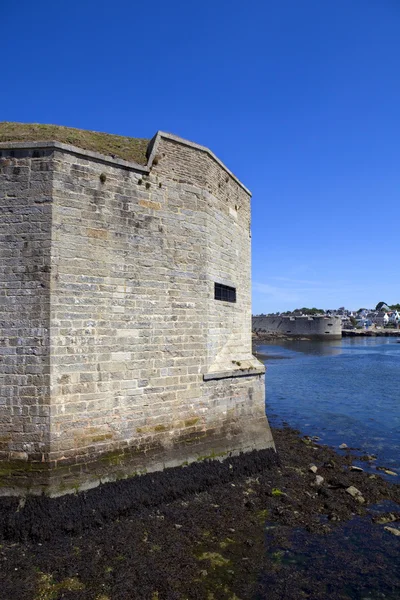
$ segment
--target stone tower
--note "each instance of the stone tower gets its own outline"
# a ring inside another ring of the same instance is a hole
[[[264,407],[264,367],[251,354],[250,233],[250,193],[209,149],[160,131],[147,145],[147,154],[135,162],[57,141],[29,141],[29,125],[27,129],[26,140],[0,142],[0,325],[0,494],[46,493],[56,495],[93,486],[100,482],[203,459],[274,446]]]

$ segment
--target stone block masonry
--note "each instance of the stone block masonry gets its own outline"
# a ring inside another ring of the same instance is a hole
[[[250,193],[208,149],[160,131],[149,144],[147,164],[141,165],[56,142],[8,142],[0,144],[0,278],[0,338],[0,494],[57,494],[93,487],[98,483],[211,457],[222,457],[257,448],[274,447],[265,411],[264,367],[251,354],[250,243]],[[236,303],[215,299],[215,282],[236,290]]]

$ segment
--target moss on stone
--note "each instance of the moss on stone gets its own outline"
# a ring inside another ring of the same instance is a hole
[[[203,455],[198,457],[197,460],[199,462],[206,460],[213,460],[219,458],[223,458],[221,457],[227,456],[228,452],[224,452],[216,453],[213,451],[211,453],[207,455]]]
[[[89,131],[67,127],[54,125],[6,122],[0,122],[0,142],[56,141],[77,146],[83,149],[117,157],[128,161],[132,161],[143,165],[147,164],[146,153],[149,142],[149,139],[127,137],[99,132]]]
[[[9,485],[11,478],[15,478],[16,483],[20,478],[32,476],[34,474],[40,475],[47,471],[47,465],[40,463],[25,461],[0,461],[0,487]]]
[[[157,432],[163,432],[167,430],[167,427],[165,425],[159,424],[161,425],[157,425],[154,427],[154,431]]]
[[[98,435],[91,438],[91,441],[92,443],[106,441],[113,438],[112,434],[100,434],[102,435]]]
[[[194,417],[189,419],[188,419],[184,421],[184,425],[187,427],[193,426],[197,424],[199,420],[199,417]]]
[[[117,466],[121,464],[124,458],[124,454],[119,450],[118,451],[110,452],[102,456],[99,460],[104,463],[111,466]]]

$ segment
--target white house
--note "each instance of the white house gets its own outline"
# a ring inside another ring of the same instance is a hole
[[[391,323],[398,324],[400,321],[400,315],[399,311],[396,310],[389,313],[388,314],[388,322]]]

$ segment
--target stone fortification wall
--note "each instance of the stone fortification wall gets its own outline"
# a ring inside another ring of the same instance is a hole
[[[304,337],[312,339],[340,339],[342,336],[342,326],[340,317],[312,316],[309,317],[305,316],[294,317],[284,316],[253,316],[252,321],[252,331],[260,335],[274,335],[286,337]]]
[[[106,157],[58,143],[18,145],[0,151],[7,162],[5,177],[15,176],[16,196],[1,188],[3,202],[12,208],[22,206],[25,210],[9,233],[11,254],[1,254],[2,264],[7,255],[12,269],[6,271],[5,290],[14,276],[20,289],[31,290],[32,307],[20,310],[7,291],[1,332],[5,349],[13,348],[15,333],[9,318],[13,310],[22,314],[18,327],[20,338],[11,354],[11,379],[2,380],[13,392],[3,416],[9,420],[11,438],[1,422],[3,461],[8,460],[9,476],[2,479],[3,490],[16,494],[16,472],[23,487],[32,477],[32,470],[47,470],[47,481],[37,475],[31,492],[61,493],[105,480],[227,453],[274,446],[264,411],[264,367],[251,355],[250,256],[250,216],[249,193],[208,150],[167,134],[158,134],[149,148],[149,164],[144,166]],[[214,282],[236,288],[237,303],[214,300]],[[23,187],[16,169],[35,165],[41,184]],[[20,263],[28,269],[39,263],[41,276],[35,270],[34,287],[25,286],[25,271],[16,269]],[[27,346],[22,379],[17,381],[18,345]],[[16,436],[16,414],[28,414],[20,426],[24,436]],[[31,254],[23,255],[25,229],[30,234]],[[38,380],[29,379],[28,363],[34,365]],[[24,410],[25,392],[34,411]],[[41,329],[41,338],[27,332]],[[35,192],[41,197],[36,206]]]
[[[50,363],[49,355],[51,247],[53,164],[53,152],[46,149],[34,152],[22,149],[0,151],[0,383],[0,461],[6,461],[5,473],[14,465],[24,464],[29,459],[40,464],[49,456],[50,412]]]

